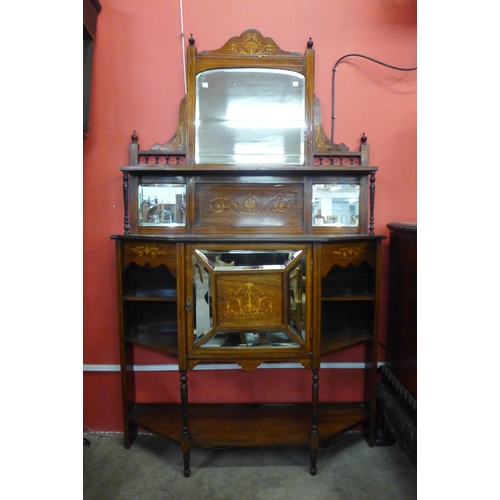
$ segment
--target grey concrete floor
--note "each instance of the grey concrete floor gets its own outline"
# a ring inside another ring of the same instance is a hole
[[[309,475],[309,450],[304,447],[266,447],[221,449],[195,448],[191,449],[191,475],[188,479],[183,476],[182,454],[179,446],[158,436],[147,434],[139,434],[131,449],[124,449],[122,434],[83,434],[91,444],[83,449],[83,500],[154,500],[158,499],[187,500],[359,500],[413,500],[417,498],[417,471],[397,445],[370,448],[360,434],[356,433],[318,453],[318,471],[316,476]]]

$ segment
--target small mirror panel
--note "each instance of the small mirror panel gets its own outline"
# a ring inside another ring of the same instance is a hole
[[[319,225],[342,227],[357,227],[359,224],[359,210],[360,188],[360,184],[313,184],[313,191],[312,195],[313,203],[313,218],[312,222],[313,226],[321,226]]]
[[[231,68],[209,70],[199,73],[196,78],[195,145],[195,163],[200,164],[304,164],[305,112],[305,76],[296,72],[287,70],[260,68]]]
[[[182,184],[140,184],[138,188],[138,199],[139,225],[144,226],[180,226],[185,225],[185,212],[186,186]]]

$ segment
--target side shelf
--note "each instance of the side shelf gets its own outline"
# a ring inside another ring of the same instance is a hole
[[[153,268],[148,264],[140,266],[133,262],[124,269],[122,273],[124,329],[124,342],[172,356],[178,357],[177,299],[176,279],[164,263]]]
[[[170,271],[167,266],[163,264],[154,268],[147,264],[143,266],[139,266],[132,262],[123,272],[124,290],[124,300],[143,300],[176,301],[177,297],[176,284],[175,278]]]
[[[134,346],[163,354],[178,359],[179,319],[177,269],[178,252],[176,243],[151,243],[140,240],[129,241],[115,240],[120,337],[120,354],[125,446],[130,447],[137,433],[137,428],[131,416],[135,403],[135,383],[133,371],[134,357]]]
[[[322,280],[322,300],[374,300],[374,283],[375,269],[366,261],[354,266],[352,262],[344,267],[338,264],[333,265],[330,271]]]
[[[178,335],[177,323],[176,319],[177,313],[177,303],[150,302],[145,301],[137,302],[132,301],[124,303],[124,315],[125,321],[124,342],[175,357],[178,357],[178,349],[177,345]]]
[[[319,265],[316,277],[317,289],[322,290],[316,313],[318,318],[321,356],[331,355],[358,346],[365,346],[365,387],[364,402],[368,415],[365,427],[365,436],[371,447],[375,445],[375,417],[376,413],[375,402],[376,395],[378,323],[378,306],[380,282],[380,266],[381,240],[348,243],[344,242],[322,244],[320,249],[315,254]]]

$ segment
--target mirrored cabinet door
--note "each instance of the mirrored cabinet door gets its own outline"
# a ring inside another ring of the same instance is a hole
[[[193,296],[188,334],[193,351],[198,353],[239,349],[249,353],[264,349],[279,349],[310,350],[307,333],[309,323],[306,285],[308,278],[308,249],[250,250],[245,249],[193,247],[189,250]]]

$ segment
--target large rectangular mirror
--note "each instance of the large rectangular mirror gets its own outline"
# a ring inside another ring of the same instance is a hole
[[[196,74],[195,149],[195,163],[200,164],[304,164],[305,110],[305,76],[294,71],[264,68],[226,68],[209,70]]]

